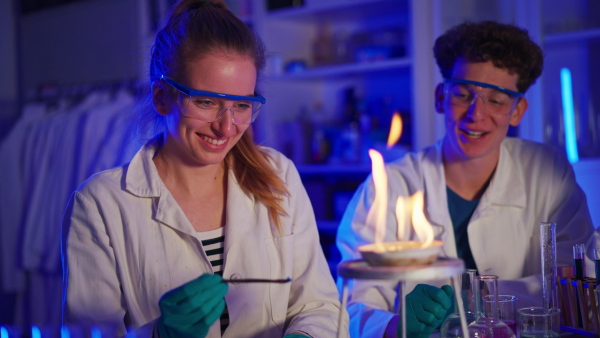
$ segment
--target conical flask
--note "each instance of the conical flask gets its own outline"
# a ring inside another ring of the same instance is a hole
[[[473,269],[466,269],[461,276],[461,288],[460,293],[465,311],[467,324],[474,322],[476,318],[475,313],[474,297],[473,286],[477,270]],[[440,328],[440,338],[466,338],[462,331],[458,309],[456,311],[449,315],[442,324]]]
[[[498,318],[498,291],[497,289],[498,277],[494,275],[483,275],[475,277],[474,292],[476,320],[468,325],[469,336],[473,338],[516,338],[515,332],[506,324]],[[483,298],[488,295],[492,297],[491,312],[486,314]]]

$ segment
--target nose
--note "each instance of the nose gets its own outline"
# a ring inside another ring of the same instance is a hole
[[[218,132],[221,136],[228,137],[233,137],[236,133],[236,126],[233,122],[234,112],[232,107],[225,107],[219,115],[217,119],[213,121],[211,125],[214,130]]]
[[[486,117],[485,106],[485,97],[484,97],[479,94],[478,94],[476,95],[475,95],[472,102],[467,111],[467,117],[473,121],[478,121],[482,120]]]

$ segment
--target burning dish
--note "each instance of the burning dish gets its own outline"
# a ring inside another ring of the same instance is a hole
[[[365,261],[372,266],[408,266],[427,265],[437,260],[443,245],[442,241],[434,240],[434,231],[424,214],[424,199],[423,192],[417,191],[411,196],[399,196],[395,202],[395,219],[397,223],[397,242],[384,242],[387,221],[388,199],[388,179],[384,161],[382,155],[374,149],[369,149],[369,155],[372,161],[372,173],[375,195],[373,202],[367,214],[366,225],[373,228],[375,233],[375,243],[360,246],[358,249]],[[401,136],[402,124],[399,114],[393,115],[390,133],[388,140],[388,147],[392,146]]]
[[[429,264],[437,260],[444,242],[436,240],[425,246],[423,242],[417,241],[402,241],[377,243],[362,245],[358,249],[364,259],[369,265],[378,266],[402,266],[425,265]]]

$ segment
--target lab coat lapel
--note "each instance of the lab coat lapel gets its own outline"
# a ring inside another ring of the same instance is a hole
[[[168,226],[185,233],[193,236],[195,231],[189,221],[164,184],[161,180],[155,165],[152,159],[158,147],[157,138],[148,142],[134,157],[130,163],[125,179],[125,189],[135,195],[142,197],[155,198],[156,202],[152,217],[158,221]]]
[[[243,192],[232,170],[228,170],[228,175],[227,196],[225,236],[225,243],[224,252],[225,262],[223,276],[228,277],[235,271],[235,266],[231,266],[235,263],[235,259],[228,265],[228,258],[239,257],[244,254],[239,252],[243,246],[236,244],[240,241],[254,241],[258,245],[259,230],[252,225],[258,224],[257,220],[251,218],[258,217],[256,212],[253,212],[254,198],[249,196]]]
[[[503,267],[508,262],[500,255],[494,255],[489,248],[497,247],[499,243],[504,242],[505,249],[510,250],[511,245],[519,244],[519,239],[527,236],[519,222],[510,222],[512,211],[516,208],[526,208],[526,199],[524,179],[504,143],[502,143],[499,161],[494,175],[491,180],[489,185],[471,219],[468,230],[470,246],[477,265],[481,273],[488,273],[493,268],[506,271]],[[499,212],[498,208],[501,208],[506,217],[502,220],[496,218]],[[521,250],[521,247],[514,247],[512,251]]]
[[[522,208],[526,207],[526,201],[525,184],[524,179],[520,173],[504,142],[502,142],[499,161],[497,167],[488,187],[482,198],[480,203],[481,207],[476,211],[480,217],[484,217],[488,208],[495,206],[510,206]]]

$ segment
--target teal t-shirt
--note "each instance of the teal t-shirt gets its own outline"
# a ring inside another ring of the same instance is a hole
[[[458,257],[464,260],[466,270],[467,269],[477,269],[470,247],[467,229],[470,219],[476,208],[479,202],[479,199],[470,201],[463,198],[447,187],[447,192],[448,206],[451,219],[453,225]]]

